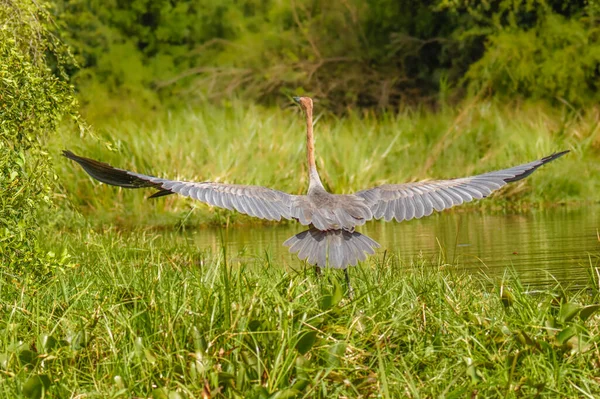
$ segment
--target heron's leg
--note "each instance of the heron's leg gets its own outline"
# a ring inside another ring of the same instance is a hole
[[[350,300],[353,300],[354,293],[352,288],[348,271],[348,267],[344,269],[345,278],[347,285],[348,292],[348,296]]]

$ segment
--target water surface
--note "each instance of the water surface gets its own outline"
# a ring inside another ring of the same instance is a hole
[[[382,246],[375,256],[395,254],[405,261],[417,260],[437,266],[440,257],[449,263],[475,273],[483,272],[491,276],[501,276],[508,270],[516,272],[525,284],[535,286],[553,284],[557,281],[569,285],[577,285],[587,280],[592,266],[600,267],[600,204],[572,208],[564,206],[542,210],[532,210],[520,213],[489,214],[478,212],[444,212],[420,219],[401,223],[374,221],[356,229],[379,242]],[[184,233],[170,233],[169,238],[190,240],[192,244],[202,249],[221,250],[223,241],[232,260],[264,259],[264,254],[268,253],[277,263],[294,267],[302,264],[294,255],[290,254],[282,244],[287,238],[306,229],[298,223],[285,226],[249,226],[229,228],[206,228]]]

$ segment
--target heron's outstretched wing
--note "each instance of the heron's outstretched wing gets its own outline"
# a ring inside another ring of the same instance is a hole
[[[259,186],[226,184],[210,182],[191,182],[175,181],[141,174],[116,168],[102,162],[87,158],[78,156],[71,152],[65,150],[62,155],[80,164],[87,173],[94,178],[104,183],[127,188],[135,188],[152,187],[160,190],[150,197],[157,197],[176,193],[196,199],[211,205],[237,211],[252,216],[269,220],[291,219],[291,207],[292,201],[295,196],[279,191]]]
[[[484,198],[507,183],[517,181],[530,175],[539,167],[560,157],[570,151],[563,151],[532,162],[510,168],[468,177],[449,180],[429,181],[400,184],[389,184],[357,192],[355,195],[363,198],[371,208],[374,219],[385,218],[386,221],[391,221],[394,217],[398,222],[430,215],[434,210],[439,211],[477,199]]]

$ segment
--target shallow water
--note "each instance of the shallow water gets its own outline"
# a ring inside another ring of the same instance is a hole
[[[381,247],[375,256],[396,254],[404,261],[425,260],[425,264],[437,265],[440,258],[463,269],[496,277],[504,275],[507,270],[515,272],[524,284],[531,286],[541,286],[558,282],[575,286],[587,280],[592,266],[600,267],[600,204],[573,208],[559,207],[542,210],[533,210],[522,213],[488,214],[477,212],[444,212],[420,219],[399,223],[371,222],[357,230],[379,242]],[[225,243],[230,259],[241,260],[263,259],[266,252],[278,263],[294,267],[302,263],[281,244],[289,237],[306,229],[297,223],[286,226],[250,226],[215,229],[204,228],[192,232],[167,234],[165,239],[186,239],[201,249],[222,250],[221,242]]]

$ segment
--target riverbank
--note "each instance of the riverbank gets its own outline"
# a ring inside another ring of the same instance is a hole
[[[42,215],[41,243],[56,267],[45,278],[20,278],[9,273],[0,274],[0,328],[6,338],[0,342],[0,396],[40,397],[42,386],[48,389],[46,398],[76,394],[118,397],[245,397],[249,398],[332,397],[505,397],[532,396],[595,397],[600,395],[598,371],[598,281],[599,253],[585,253],[590,278],[574,291],[558,284],[533,292],[509,273],[494,277],[463,272],[460,264],[442,259],[404,259],[398,256],[374,257],[351,271],[356,298],[347,300],[342,272],[328,270],[318,278],[311,267],[285,267],[268,249],[239,258],[217,246],[199,251],[192,241],[161,239],[156,229],[174,230],[206,223],[222,226],[254,222],[249,218],[177,197],[147,200],[148,192],[124,190],[93,183],[78,166],[57,155],[64,148],[126,168],[176,178],[265,185],[300,194],[306,189],[305,147],[302,119],[296,108],[270,109],[236,104],[229,107],[209,107],[125,120],[105,120],[82,134],[66,128],[48,144],[61,186],[54,196],[55,207]],[[350,115],[340,120],[323,114],[316,124],[318,162],[325,184],[339,192],[351,192],[381,183],[462,176],[524,163],[564,148],[573,152],[488,199],[468,205],[485,211],[532,206],[543,208],[571,202],[596,201],[599,187],[597,117],[593,111],[576,117],[538,107],[520,108],[478,103],[460,110],[407,111],[397,115]]]
[[[95,395],[115,397],[244,397],[249,398],[368,397],[376,394],[385,397],[597,397],[600,393],[598,371],[600,324],[598,310],[598,253],[590,257],[590,278],[584,289],[569,291],[559,285],[533,293],[508,274],[499,279],[464,273],[445,263],[409,262],[393,257],[375,258],[351,270],[356,299],[347,300],[342,272],[329,269],[319,278],[311,268],[291,270],[274,263],[268,253],[243,262],[232,262],[227,252],[195,251],[182,241],[162,241],[157,247],[155,234],[99,233],[85,229],[48,239],[66,245],[64,255],[54,254],[63,266],[42,284],[15,283],[6,273],[0,276],[2,299],[0,325],[4,338],[0,353],[2,373],[0,391],[6,397],[47,384],[49,397],[72,395]]]

